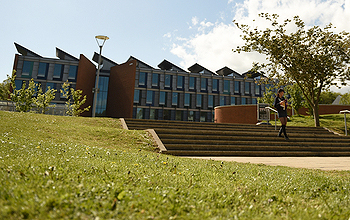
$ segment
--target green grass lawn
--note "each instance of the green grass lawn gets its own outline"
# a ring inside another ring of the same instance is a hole
[[[145,131],[122,130],[118,120],[106,118],[91,118],[52,116],[27,113],[0,112],[0,219],[350,219],[350,171],[326,171],[226,162],[192,159],[158,154],[150,137]]]

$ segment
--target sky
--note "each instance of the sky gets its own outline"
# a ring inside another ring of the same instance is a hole
[[[256,53],[233,53],[232,49],[245,44],[241,37],[242,32],[236,27],[232,21],[264,29],[269,26],[257,17],[259,13],[279,14],[281,19],[290,19],[297,15],[310,27],[316,25],[323,27],[330,23],[336,27],[336,31],[345,31],[350,32],[350,0],[127,0],[102,0],[96,1],[84,0],[30,0],[0,0],[1,4],[0,11],[0,83],[12,72],[14,56],[17,52],[13,42],[15,42],[44,57],[56,57],[56,47],[78,58],[82,54],[91,60],[94,52],[100,52],[95,37],[97,35],[105,35],[110,38],[103,47],[102,55],[118,63],[124,63],[131,55],[155,68],[165,59],[186,70],[193,64],[197,63],[214,72],[226,66],[242,74],[250,69],[253,62],[264,62],[264,56]],[[331,90],[343,93],[350,92],[350,82],[349,86]]]

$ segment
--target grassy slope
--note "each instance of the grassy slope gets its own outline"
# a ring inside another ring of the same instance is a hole
[[[120,129],[119,120],[103,118],[84,118],[62,117],[23,113],[0,112],[0,219],[17,219],[21,218],[38,219],[60,218],[65,219],[137,219],[310,219],[347,219],[350,215],[350,172],[342,171],[325,171],[235,163],[222,163],[218,161],[197,160],[157,154],[149,137],[144,131],[128,131]]]

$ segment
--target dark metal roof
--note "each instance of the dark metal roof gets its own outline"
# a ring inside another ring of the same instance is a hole
[[[119,65],[117,63],[113,61],[108,58],[103,56],[102,54],[101,56],[101,61],[100,65],[102,65],[103,61],[104,60],[105,60],[115,65]],[[92,60],[96,62],[97,63],[98,63],[99,55],[99,53],[94,52],[94,54]]]
[[[216,71],[217,74],[220,75],[227,76],[231,74],[233,74],[235,76],[242,77],[239,73],[225,66],[225,67],[222,68]]]
[[[56,47],[56,56],[61,59],[64,60],[68,60],[79,61],[79,59],[75,57],[60,49]]]
[[[16,48],[18,52],[24,56],[27,56],[38,57],[42,58],[43,57],[34,52],[14,42]]]
[[[171,70],[185,72],[188,72],[170,62],[164,59],[158,66],[161,70]]]
[[[205,68],[197,63],[195,63],[195,64],[188,68],[188,70],[192,73],[201,73],[208,74],[217,75],[217,74]]]
[[[132,56],[130,56],[128,60],[127,61],[127,62],[132,60],[136,60],[138,62],[137,66],[140,68],[144,67],[145,68],[154,69],[153,67],[138,59]]]

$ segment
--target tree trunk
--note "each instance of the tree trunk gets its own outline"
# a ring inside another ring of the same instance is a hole
[[[319,115],[319,110],[318,105],[314,105],[313,108],[313,113],[315,125],[315,127],[319,127],[320,126]]]

